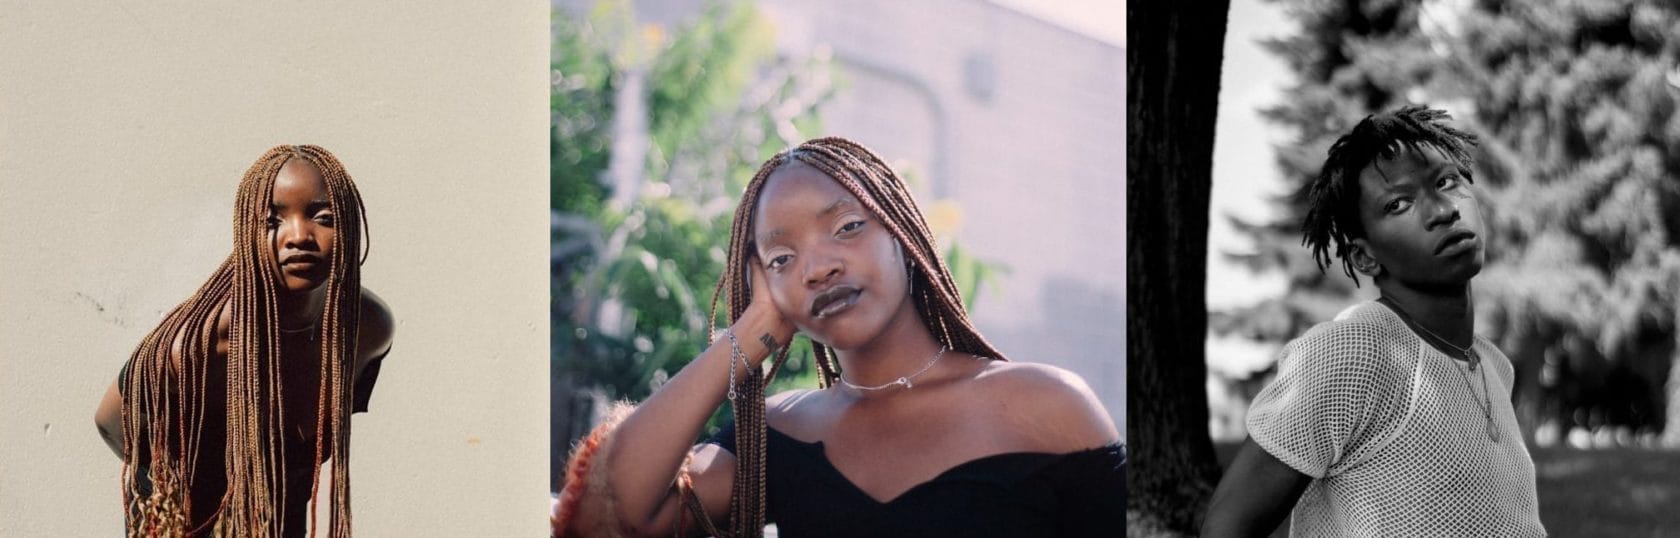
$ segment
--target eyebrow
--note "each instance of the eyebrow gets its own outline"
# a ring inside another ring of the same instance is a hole
[[[830,215],[837,212],[847,205],[857,205],[858,203],[851,195],[844,195],[829,204],[822,210],[818,214],[819,217]],[[763,235],[762,239],[767,242],[785,233],[781,228],[776,228],[768,231]]]
[[[1403,191],[1414,190],[1421,187],[1423,183],[1428,183],[1441,176],[1444,171],[1451,170],[1462,174],[1468,172],[1468,168],[1452,161],[1448,161],[1427,169],[1425,177],[1430,178],[1426,181],[1403,183],[1390,176],[1380,165],[1373,163],[1373,167],[1382,178],[1385,188],[1380,192],[1387,194]]]

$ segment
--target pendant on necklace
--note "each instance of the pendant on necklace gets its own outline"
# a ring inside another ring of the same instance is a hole
[[[901,377],[896,380],[896,383],[901,385],[908,389],[913,388],[913,383],[906,377]]]

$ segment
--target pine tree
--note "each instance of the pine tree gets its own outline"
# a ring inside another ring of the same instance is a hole
[[[1673,247],[1679,228],[1680,117],[1675,114],[1680,85],[1680,17],[1671,3],[1603,0],[1420,2],[1390,0],[1340,3],[1287,2],[1289,13],[1301,23],[1301,33],[1269,43],[1297,75],[1287,102],[1264,112],[1267,118],[1295,130],[1294,143],[1278,149],[1278,162],[1289,185],[1305,186],[1319,169],[1329,144],[1365,115],[1416,102],[1450,110],[1457,125],[1481,136],[1476,179],[1489,210],[1488,264],[1476,282],[1479,333],[1493,339],[1518,367],[1517,397],[1525,425],[1547,422],[1590,428],[1613,424],[1664,431],[1671,441],[1680,437],[1680,355],[1676,355],[1676,305],[1680,298],[1680,253]],[[1254,241],[1254,253],[1235,257],[1256,271],[1284,271],[1289,283],[1286,295],[1215,317],[1214,329],[1277,342],[1293,337],[1371,290],[1356,291],[1337,270],[1321,274],[1301,246],[1298,225],[1305,210],[1295,196],[1275,199],[1277,219],[1236,225]]]
[[[1667,422],[1668,438],[1680,440],[1680,399],[1665,396],[1680,393],[1680,368],[1675,368],[1675,309],[1680,296],[1680,211],[1680,115],[1676,114],[1680,75],[1675,66],[1680,50],[1680,14],[1673,3],[1621,1],[1550,0],[1537,2],[1477,2],[1461,13],[1444,13],[1440,34],[1471,109],[1468,115],[1487,146],[1486,157],[1499,257],[1484,273],[1479,296],[1484,317],[1494,322],[1483,329],[1516,359],[1532,361],[1540,419],[1587,428],[1616,425],[1655,430]]]

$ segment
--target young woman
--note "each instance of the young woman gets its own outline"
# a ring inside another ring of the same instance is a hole
[[[1471,181],[1471,136],[1445,125],[1446,113],[1419,106],[1368,117],[1333,145],[1321,174],[1309,191],[1306,240],[1322,270],[1330,264],[1328,251],[1333,245],[1349,278],[1371,277],[1382,298],[1355,306],[1290,343],[1280,354],[1278,375],[1255,399],[1246,420],[1249,434],[1217,488],[1202,529],[1207,537],[1268,535],[1290,514],[1293,536],[1544,536],[1538,515],[1534,471],[1511,407],[1513,365],[1492,343],[1475,335],[1471,280],[1483,267],[1484,222]]]
[[[750,181],[735,216],[721,294],[727,294],[731,324],[710,347],[615,426],[603,424],[573,459],[572,478],[557,507],[558,535],[669,535],[698,530],[724,536],[758,536],[769,519],[783,536],[1111,535],[1123,528],[1123,456],[1116,427],[1082,379],[1051,366],[1008,362],[971,325],[925,221],[900,179],[871,151],[844,139],[822,137],[772,157]],[[797,331],[812,340],[824,387],[763,397],[763,386],[786,357],[786,347]],[[708,417],[725,399],[733,400],[734,421],[720,435],[690,448]]]
[[[173,310],[139,345],[99,405],[95,420],[105,441],[124,462],[123,491],[129,536],[297,536],[316,531],[312,508],[320,485],[320,464],[332,457],[330,536],[350,535],[349,478],[350,413],[367,409],[368,397],[392,338],[392,314],[383,302],[360,286],[359,267],[363,257],[363,205],[351,179],[333,155],[313,146],[278,146],[265,153],[247,172],[239,187],[234,214],[234,251],[193,296]]]

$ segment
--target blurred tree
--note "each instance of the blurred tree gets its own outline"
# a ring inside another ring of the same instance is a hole
[[[1480,1],[1456,11],[1446,7],[1434,11],[1432,35],[1450,62],[1469,116],[1486,142],[1495,211],[1492,221],[1503,256],[1486,271],[1480,295],[1489,333],[1502,347],[1535,362],[1544,420],[1594,431],[1610,424],[1653,431],[1663,427],[1668,438],[1680,442],[1680,368],[1676,368],[1675,313],[1680,295],[1680,183],[1680,115],[1675,114],[1680,87],[1680,15],[1674,2],[1550,0],[1533,2]]]
[[[696,22],[669,35],[657,26],[638,27],[628,1],[603,1],[582,19],[557,14],[553,22],[551,113],[551,190],[552,450],[556,462],[591,423],[596,400],[640,399],[702,350],[707,341],[706,309],[720,274],[734,201],[762,160],[816,132],[814,109],[832,93],[826,57],[778,57],[772,49],[770,26],[748,3],[710,3]],[[808,351],[797,347],[785,370],[794,380],[809,376]]]
[[[1228,1],[1218,0],[1211,5],[1162,2],[1131,2],[1127,7],[1133,33],[1129,38],[1127,65],[1127,229],[1127,296],[1128,409],[1137,410],[1127,421],[1129,448],[1127,485],[1128,531],[1135,533],[1194,534],[1219,473],[1208,431],[1204,351],[1207,324],[1205,299],[1208,220],[1215,122]]]
[[[1654,430],[1666,423],[1671,440],[1680,436],[1680,369],[1676,365],[1675,311],[1680,292],[1680,255],[1673,247],[1679,219],[1674,175],[1680,168],[1680,119],[1675,116],[1680,27],[1673,4],[1650,1],[1549,0],[1533,2],[1375,0],[1333,3],[1285,0],[1285,10],[1300,23],[1300,32],[1266,43],[1297,75],[1288,101],[1262,113],[1295,131],[1295,140],[1276,150],[1286,184],[1302,188],[1316,175],[1330,143],[1366,115],[1415,102],[1450,110],[1458,124],[1482,137],[1477,176],[1489,206],[1488,264],[1477,282],[1479,333],[1491,338],[1518,364],[1518,405],[1527,425],[1544,422],[1593,430],[1611,424]],[[1281,271],[1289,277],[1286,295],[1214,316],[1214,330],[1275,342],[1286,341],[1373,290],[1356,291],[1337,269],[1321,274],[1301,246],[1298,227],[1305,210],[1294,193],[1274,199],[1275,220],[1233,223],[1254,242],[1251,252],[1228,256],[1257,271]]]

